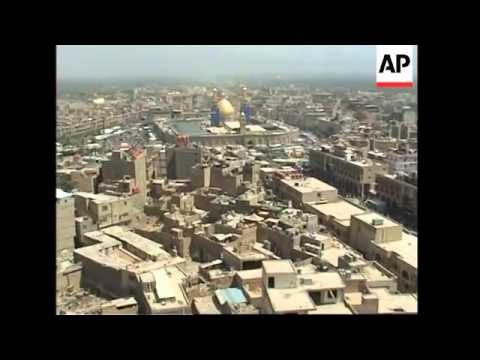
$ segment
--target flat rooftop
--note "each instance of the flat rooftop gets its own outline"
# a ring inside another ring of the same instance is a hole
[[[373,212],[369,212],[365,213],[356,215],[352,215],[352,216],[365,223],[376,228],[381,228],[397,226],[401,226],[401,225],[388,219],[381,215],[377,213]],[[375,219],[383,220],[383,224],[381,225],[372,225],[372,221]]]
[[[273,309],[276,312],[288,312],[307,311],[311,311],[316,309],[314,304],[307,292],[296,288],[294,289],[267,289],[267,294]]]
[[[150,274],[153,274],[155,281],[155,292],[156,298],[150,298],[149,301],[150,306],[156,311],[188,306],[188,300],[181,287],[181,283],[187,276],[175,266],[165,267],[155,270]],[[174,299],[174,301],[170,300]]]
[[[163,258],[164,259],[171,257],[169,253],[162,249],[161,245],[141,236],[130,231],[125,230],[119,226],[112,226],[102,230],[104,233],[117,239],[123,243],[131,246],[142,251],[152,257],[159,259]]]
[[[322,204],[315,204],[310,206],[317,211],[326,216],[331,216],[338,220],[350,220],[351,215],[357,215],[365,213],[365,210],[354,205],[344,200],[340,200],[335,202]]]
[[[324,182],[312,177],[308,177],[303,180],[297,180],[283,179],[280,181],[302,193],[308,193],[314,191],[336,191],[336,188]]]
[[[217,307],[214,301],[214,296],[210,295],[209,296],[197,297],[193,298],[193,303],[195,307],[200,315],[220,315],[222,314],[218,308]]]
[[[245,270],[239,271],[235,274],[242,280],[246,280],[261,279],[262,277],[262,269],[258,268],[259,269]]]
[[[344,246],[339,243],[339,246],[333,246],[326,249],[322,251],[321,259],[331,265],[335,267],[338,267],[338,259],[343,256],[350,252],[351,251]]]
[[[390,293],[387,289],[383,288],[374,288],[369,290],[378,297],[379,301],[379,313],[384,314],[412,313],[418,313],[418,301],[413,295],[409,294],[394,294]]]
[[[89,199],[97,203],[107,203],[117,201],[124,198],[120,197],[111,195],[101,194],[103,193],[96,194],[85,192],[76,192],[72,195],[75,197],[80,197]]]
[[[236,252],[234,252],[234,247],[232,246],[228,246],[223,248],[223,250],[228,253],[235,257],[244,261],[261,261],[267,259],[268,259],[267,255],[259,251],[255,248],[254,248],[240,252],[242,253]]]
[[[299,280],[303,279],[308,281],[308,283],[302,283],[300,280],[299,288],[305,291],[312,291],[334,289],[341,289],[346,287],[346,286],[341,277],[337,272],[318,272],[310,274],[299,275]]]
[[[392,277],[385,273],[379,270],[379,268],[372,263],[368,264],[359,268],[359,272],[369,281],[381,281],[388,280],[392,279]]]
[[[352,311],[348,308],[344,302],[340,302],[338,303],[332,304],[328,304],[316,306],[316,309],[312,311],[309,311],[308,314],[321,315],[353,315]]]
[[[296,270],[293,264],[290,260],[271,260],[267,261],[263,261],[262,265],[264,270],[268,274],[287,274],[296,273]]]
[[[416,236],[408,234],[404,232],[402,234],[402,240],[384,243],[371,243],[378,246],[387,251],[394,252],[398,254],[404,261],[415,268],[417,268],[418,262],[418,239]]]

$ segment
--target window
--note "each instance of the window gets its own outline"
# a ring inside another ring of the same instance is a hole
[[[268,288],[275,288],[275,278],[273,277],[268,277]]]
[[[107,211],[108,210],[108,206],[104,205],[103,207],[102,205],[102,211]]]
[[[408,273],[404,270],[403,272],[402,270],[402,277],[406,280],[410,279],[409,278],[409,277]]]

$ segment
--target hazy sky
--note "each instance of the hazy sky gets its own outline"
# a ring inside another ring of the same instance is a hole
[[[343,75],[375,75],[375,45],[338,46],[328,45],[292,45],[288,46],[264,45],[147,45],[63,45],[57,47],[57,75],[58,79],[157,77],[192,77],[208,79],[216,76],[231,75],[256,75],[261,74],[334,76]]]

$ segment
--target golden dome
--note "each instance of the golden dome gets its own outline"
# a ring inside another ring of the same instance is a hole
[[[233,115],[235,111],[232,105],[228,100],[224,99],[221,99],[217,104],[220,114],[223,117],[227,117]]]

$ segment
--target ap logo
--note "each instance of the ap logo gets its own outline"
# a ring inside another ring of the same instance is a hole
[[[413,87],[413,62],[412,58],[413,54],[413,45],[378,45],[376,52],[376,87]]]

